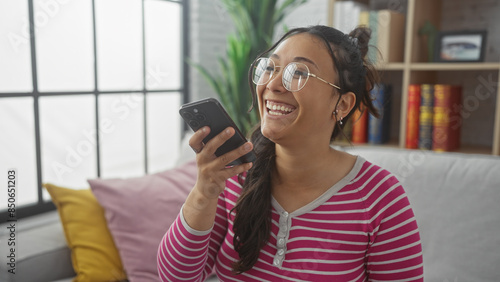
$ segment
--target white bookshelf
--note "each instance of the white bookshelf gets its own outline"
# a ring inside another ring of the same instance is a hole
[[[479,76],[485,72],[496,80],[496,86],[489,102],[494,103],[491,119],[486,123],[492,126],[482,129],[485,133],[492,133],[492,140],[487,140],[488,145],[461,144],[460,152],[500,155],[500,63],[497,54],[493,61],[474,63],[437,63],[427,62],[427,57],[425,45],[418,33],[418,29],[428,20],[439,29],[443,21],[453,17],[443,17],[442,4],[451,4],[443,0],[403,0],[406,7],[406,26],[404,58],[403,62],[380,64],[375,67],[387,75],[383,77],[391,82],[396,81],[395,85],[401,86],[401,97],[397,99],[398,103],[394,103],[393,107],[400,107],[397,110],[398,116],[393,117],[399,124],[399,134],[392,143],[401,148],[405,148],[407,105],[407,89],[410,84],[434,83],[450,83],[449,77],[457,76],[455,84],[460,84],[462,77],[473,76]],[[489,10],[488,5],[492,5],[490,1],[461,0],[460,2],[467,4],[484,5],[483,10]],[[329,0],[328,24],[332,27],[335,2],[341,0]],[[468,26],[477,26],[481,24],[481,19],[470,16]],[[462,134],[476,134],[476,132],[468,132],[466,128],[462,128]],[[369,5],[372,0],[359,1]],[[454,23],[445,23],[446,26],[453,26]],[[493,9],[500,10],[494,3]],[[498,40],[497,37],[491,40]],[[474,87],[468,84],[469,88]],[[491,13],[492,17],[496,13]],[[447,77],[448,81],[442,77]],[[478,138],[482,138],[480,133]]]

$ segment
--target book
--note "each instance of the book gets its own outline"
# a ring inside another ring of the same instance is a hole
[[[461,86],[439,84],[434,86],[433,128],[432,141],[432,149],[435,151],[453,151],[459,149],[460,145],[460,132],[462,120],[461,119],[460,112],[462,100],[462,90]]]
[[[337,29],[347,34],[348,34],[358,25],[360,13],[368,9],[368,6],[362,3],[355,1],[336,1],[334,7],[334,21],[333,26]]]
[[[367,11],[361,11],[360,13],[358,22],[359,26],[362,26],[369,27],[369,18],[370,12],[366,10]]]
[[[367,52],[368,59],[372,64],[376,64],[378,61],[378,51],[375,47],[374,49],[373,46],[377,46],[378,42],[378,12],[376,11],[370,11],[369,14],[369,22],[368,26],[371,30],[371,37],[369,41],[369,45],[368,54]]]
[[[411,149],[417,149],[419,140],[419,119],[420,105],[421,89],[419,84],[410,84],[408,90],[407,116],[406,123],[406,134],[405,147]]]
[[[421,90],[420,112],[419,117],[419,132],[418,147],[419,149],[430,150],[432,149],[432,132],[433,116],[434,94],[434,85],[428,84],[422,84],[420,88]]]
[[[371,114],[369,114],[368,123],[368,142],[372,144],[381,144],[385,143],[389,141],[389,137],[391,102],[391,86],[384,84],[376,84],[370,93],[373,100],[373,104],[378,111],[379,115],[379,119]]]
[[[367,109],[363,108],[360,110],[356,110],[352,118],[352,142],[355,143],[367,143],[367,136],[368,116]]]
[[[403,62],[404,58],[405,23],[405,15],[391,10],[378,10],[377,20],[376,39],[378,51],[380,52],[380,56],[379,61],[388,62]]]

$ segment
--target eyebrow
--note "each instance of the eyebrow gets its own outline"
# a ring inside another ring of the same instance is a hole
[[[292,59],[294,60],[292,61],[299,62],[307,62],[314,66],[315,68],[319,70],[318,66],[311,60],[305,57],[296,57]],[[273,54],[269,57],[277,58],[275,59],[280,59],[279,55],[275,54]]]

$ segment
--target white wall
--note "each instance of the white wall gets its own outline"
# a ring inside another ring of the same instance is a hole
[[[234,30],[232,22],[229,15],[222,5],[219,0],[190,0],[190,7],[189,18],[190,24],[190,58],[216,74],[220,73],[217,59],[225,54],[226,42],[227,35]],[[217,97],[215,93],[197,70],[191,67],[190,70],[190,90],[191,100],[196,100],[207,97]]]

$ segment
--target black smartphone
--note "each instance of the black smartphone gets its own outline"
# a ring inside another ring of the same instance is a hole
[[[238,128],[220,103],[215,98],[208,98],[200,100],[182,105],[179,111],[180,115],[193,131],[196,131],[205,126],[209,126],[211,130],[209,134],[203,140],[204,144],[228,127],[233,127],[235,130],[235,134],[215,151],[215,155],[220,156],[235,149],[244,144],[247,140]],[[232,166],[255,161],[256,157],[254,151],[252,151],[229,163],[228,166]]]

